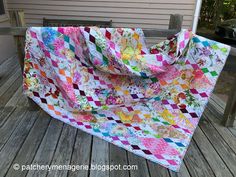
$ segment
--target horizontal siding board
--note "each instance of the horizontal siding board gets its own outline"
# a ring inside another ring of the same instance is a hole
[[[45,2],[49,4],[61,4],[66,2],[66,4],[69,3],[75,4],[79,2],[86,2],[106,3],[122,3],[131,4],[129,3],[136,4],[136,3],[143,4],[159,4],[157,3],[166,4],[195,4],[195,0],[180,0],[182,1],[176,0],[167,0],[169,1],[163,0],[78,0],[58,0],[38,0],[37,3],[45,3]],[[16,0],[8,0],[8,3],[21,2],[32,2],[32,0],[21,0],[20,2]]]
[[[120,2],[125,3],[145,3],[154,4],[158,2],[159,3],[180,3],[179,0],[168,0],[168,2],[165,1],[167,0],[99,0],[101,1],[95,0],[82,0],[80,1],[93,2],[111,2],[122,3]],[[192,0],[181,0],[183,4],[184,3],[192,3],[190,2],[194,3],[196,1]],[[76,2],[79,0],[67,0],[72,2]],[[65,1],[63,0],[51,0],[54,1]]]
[[[136,3],[109,3],[101,3],[87,2],[83,2],[79,1],[77,2],[66,2],[66,7],[72,8],[73,7],[99,7],[106,8],[110,7],[123,8],[134,8],[138,10],[143,9],[150,9],[154,10],[159,9],[179,9],[186,10],[184,9],[190,10],[188,9],[192,10],[194,6],[194,4],[166,4],[160,3],[152,4],[144,3],[146,4]],[[48,7],[52,6],[61,7],[59,8],[65,7],[65,2],[60,2],[60,1],[55,3],[51,1],[38,1],[34,2],[26,0],[22,0],[24,1],[12,2],[14,3],[9,2],[10,7],[11,6],[15,6],[15,5],[19,6],[23,5],[25,7],[30,7],[35,6],[39,7],[44,6],[48,6]]]
[[[41,26],[43,18],[59,19],[84,20],[94,20],[105,21],[112,20],[112,25],[115,27],[131,27],[152,28],[167,29],[169,22],[170,14],[182,14],[184,17],[183,28],[191,28],[193,16],[195,5],[195,0],[182,0],[181,2],[178,0],[169,0],[168,2],[165,0],[86,0],[67,0],[69,1],[61,0],[39,0],[35,1],[29,0],[8,0],[8,7],[10,10],[19,9],[23,9],[25,13],[26,22],[28,26]]]
[[[21,9],[41,11],[56,11],[60,13],[60,14],[64,12],[70,13],[75,12],[92,12],[90,13],[97,12],[116,13],[124,13],[143,14],[156,14],[154,13],[161,14],[174,14],[191,15],[193,14],[193,10],[191,9],[186,9],[184,10],[180,8],[181,9],[154,9],[156,10],[146,9],[138,10],[135,8],[130,8],[110,7],[105,7],[107,8],[101,7],[89,7],[91,6],[84,8],[86,7],[66,6],[59,6],[53,5],[55,6],[44,5],[46,6],[32,5],[15,4],[11,6],[8,8],[13,9]]]

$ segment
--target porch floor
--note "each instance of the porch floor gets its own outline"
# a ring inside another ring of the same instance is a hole
[[[175,173],[145,159],[137,156],[102,140],[85,133],[75,128],[54,119],[41,110],[37,111],[31,111],[27,109],[27,100],[22,93],[22,79],[16,56],[12,57],[0,65],[0,176],[18,177],[25,176],[31,177],[34,176],[54,176],[59,177],[70,176],[68,177],[77,176],[104,177],[108,176],[127,177],[129,176],[134,177],[191,177],[200,176],[205,177],[220,176],[225,177],[236,176],[236,128],[227,128],[220,125],[220,120],[222,116],[225,104],[215,96],[213,95],[205,111],[198,127],[194,135],[185,157],[179,173]],[[33,170],[28,171],[14,170],[12,165],[17,164],[24,165],[39,164],[46,165],[65,165],[69,164],[74,165],[89,165],[93,164],[102,165],[125,165],[129,164],[138,166],[138,170],[125,171],[123,170],[113,171],[81,170],[73,172],[73,171],[54,170],[50,171],[43,170],[39,171]]]

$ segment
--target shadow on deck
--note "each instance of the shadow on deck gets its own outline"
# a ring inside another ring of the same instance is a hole
[[[22,93],[21,85],[22,81],[20,70],[16,58],[12,57],[0,65],[0,163],[0,176],[18,177],[25,176],[31,177],[36,176],[44,177],[45,176],[70,176],[92,177],[96,176],[107,177],[105,176],[132,177],[172,177],[176,176],[183,177],[197,176],[210,177],[217,176],[228,177],[236,175],[236,128],[227,128],[220,125],[220,121],[223,115],[224,105],[220,99],[213,95],[205,111],[198,127],[194,135],[179,173],[175,173],[145,159],[137,156],[102,140],[85,133],[73,127],[51,118],[51,117],[42,111],[31,111],[27,110],[27,101],[25,97]],[[102,165],[124,165],[131,164],[138,166],[138,170],[132,170],[128,171],[122,170],[115,171],[81,170],[76,171],[56,170],[46,171],[48,170],[35,170],[28,171],[14,170],[13,166],[17,168],[14,164],[25,165],[37,164],[41,165],[69,165],[89,165],[93,164]]]

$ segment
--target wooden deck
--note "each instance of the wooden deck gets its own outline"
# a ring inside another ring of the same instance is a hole
[[[26,99],[23,95],[21,86],[22,80],[16,57],[12,57],[0,65],[0,176],[19,177],[23,176],[32,177],[37,176],[41,177],[48,176],[63,177],[67,176],[72,177],[79,176],[88,177],[104,177],[108,176],[127,177],[188,177],[192,176],[207,177],[218,176],[227,177],[236,176],[236,128],[227,128],[220,125],[220,121],[223,115],[224,103],[214,96],[207,107],[192,140],[179,173],[172,172],[158,165],[90,135],[68,125],[54,119],[42,111],[29,111],[27,108],[27,103]],[[138,170],[124,171],[125,170],[111,171],[82,170],[73,172],[71,171],[57,171],[53,170],[49,171],[44,170],[38,171],[34,170],[28,171],[14,170],[12,166],[16,163],[22,165],[39,164],[48,165],[59,164],[65,165],[69,164],[74,165],[85,165],[96,164],[104,165],[111,164],[118,165],[133,164],[138,166]]]

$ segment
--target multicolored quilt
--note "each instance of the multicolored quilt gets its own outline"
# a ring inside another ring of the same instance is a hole
[[[116,28],[76,27],[32,27],[27,30],[26,39],[24,77],[24,93],[31,98],[43,109],[53,117],[93,135],[97,136],[105,140],[145,158],[160,164],[174,171],[178,171],[192,136],[207,103],[219,75],[224,65],[230,50],[229,46],[198,36],[187,30],[183,30],[179,33],[160,43],[148,49],[145,43],[145,38],[142,29]]]

